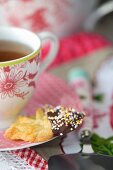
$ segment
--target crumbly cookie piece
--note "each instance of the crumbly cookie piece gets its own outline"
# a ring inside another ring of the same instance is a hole
[[[33,119],[28,117],[23,116],[19,116],[17,120],[13,123],[9,129],[7,129],[4,135],[7,139],[16,140],[23,140],[29,142],[41,142],[46,141],[52,138],[53,137],[53,133],[51,129],[51,124],[47,117],[42,110],[37,110],[37,119]]]

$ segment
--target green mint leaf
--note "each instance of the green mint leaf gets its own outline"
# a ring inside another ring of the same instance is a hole
[[[108,155],[113,156],[113,137],[110,137],[106,139],[99,136],[100,135],[94,134],[93,134],[91,138],[91,144],[93,149],[95,153]]]

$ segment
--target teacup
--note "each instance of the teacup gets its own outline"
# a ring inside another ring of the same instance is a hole
[[[39,73],[45,70],[53,60],[55,57],[58,50],[58,41],[56,37],[52,33],[46,32],[39,33],[39,35],[38,36],[31,32],[27,30],[19,28],[11,27],[0,27],[0,129],[3,129],[8,127],[22,110],[30,99],[35,89]],[[40,59],[41,47],[42,43],[41,40],[45,40],[46,39],[50,39],[51,43],[52,43],[50,51],[48,55],[44,60],[40,67]]]

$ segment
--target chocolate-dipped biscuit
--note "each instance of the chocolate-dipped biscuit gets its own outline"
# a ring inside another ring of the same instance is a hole
[[[22,140],[28,142],[42,142],[47,141],[51,139],[55,136],[57,136],[62,135],[74,130],[75,129],[81,124],[85,115],[84,113],[78,112],[74,109],[69,107],[65,107],[59,106],[55,107],[55,108],[51,106],[46,106],[43,108],[38,108],[34,117],[19,116],[15,122],[5,131],[4,136],[6,138],[9,140]]]

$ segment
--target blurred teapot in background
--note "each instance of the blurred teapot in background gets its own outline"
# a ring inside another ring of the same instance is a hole
[[[41,31],[44,30],[52,31],[53,32],[57,35],[61,37],[72,33],[77,31],[83,24],[88,15],[89,15],[96,6],[98,4],[98,0],[0,0],[0,24],[3,25],[8,25],[26,28],[36,33]]]

